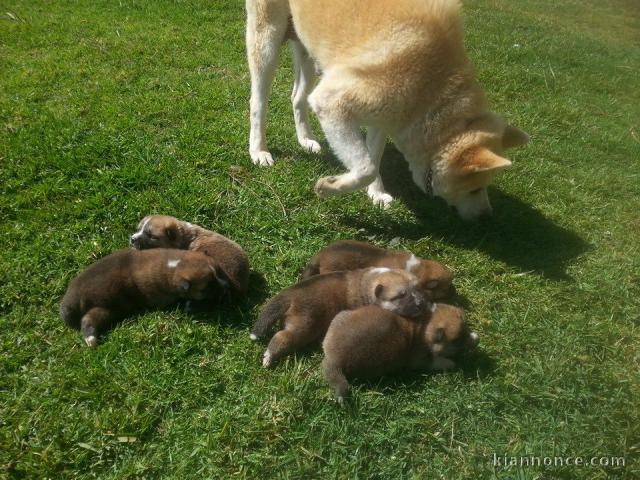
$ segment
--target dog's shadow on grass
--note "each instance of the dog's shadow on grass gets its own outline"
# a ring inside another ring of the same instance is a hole
[[[254,321],[252,310],[258,305],[262,305],[269,295],[268,285],[264,276],[262,273],[251,271],[249,281],[249,289],[246,297],[238,299],[225,295],[210,301],[205,302],[194,305],[190,313],[195,321],[205,323],[217,323],[223,326],[227,326],[241,329],[248,328]]]
[[[496,361],[482,350],[475,350],[477,351],[467,353],[456,360],[457,367],[450,372],[437,372],[414,370],[403,370],[383,377],[378,379],[354,379],[350,380],[351,387],[358,387],[361,394],[368,391],[376,391],[382,393],[389,393],[399,390],[411,392],[423,390],[426,384],[432,380],[434,376],[441,375],[449,375],[457,372],[461,373],[466,380],[470,381],[473,379],[483,379],[492,375],[496,369]]]
[[[415,214],[417,222],[413,223],[395,220],[392,214],[380,215],[377,223],[373,224],[354,215],[343,215],[341,221],[347,225],[355,226],[367,232],[390,240],[395,237],[418,239],[430,234],[454,245],[467,249],[481,251],[524,272],[535,272],[552,279],[569,280],[566,270],[571,261],[591,248],[587,242],[575,233],[553,222],[531,206],[512,196],[492,187],[489,193],[494,211],[493,216],[474,222],[465,222],[441,199],[428,197],[415,186],[402,155],[394,148],[387,148],[382,164],[381,173],[386,188],[390,194],[404,203]]]

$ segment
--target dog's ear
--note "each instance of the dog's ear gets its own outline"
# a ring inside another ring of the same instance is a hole
[[[528,143],[530,138],[527,133],[511,125],[507,125],[503,133],[502,140],[502,144],[504,149],[516,147],[524,145]]]
[[[220,266],[215,264],[212,262],[209,267],[213,274],[215,280],[222,288],[226,289],[230,287],[233,283],[230,278],[226,273]]]
[[[459,173],[463,175],[482,172],[491,172],[496,173],[512,165],[511,161],[496,154],[486,147],[474,147],[468,149],[460,155],[456,166]]]
[[[165,228],[164,232],[167,239],[172,240],[172,241],[176,238],[178,233],[177,229],[178,229],[177,225],[173,224]]]
[[[381,295],[384,289],[384,286],[381,284],[377,284],[374,290],[374,294],[376,298],[380,298]]]
[[[434,336],[434,343],[442,343],[445,338],[445,332],[444,328],[441,327],[437,329]]]

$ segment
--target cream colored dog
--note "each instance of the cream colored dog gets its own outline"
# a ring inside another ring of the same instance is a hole
[[[314,188],[318,195],[325,196],[368,187],[368,194],[374,203],[386,206],[393,198],[385,191],[379,175],[379,166],[386,140],[390,136],[409,164],[415,183],[426,193],[430,171],[432,192],[443,198],[467,220],[492,211],[486,189],[498,172],[512,164],[502,156],[502,150],[527,143],[529,136],[488,110],[486,99],[464,50],[459,1],[450,0],[246,0],[248,58],[252,81],[250,151],[253,163],[269,166],[274,162],[266,147],[265,126],[267,98],[281,43],[288,38],[294,55],[295,80],[292,98],[298,140],[303,147],[315,152],[320,150],[308,124],[308,103],[317,115],[329,143],[349,172],[319,179]],[[313,85],[314,61],[322,72],[322,78],[306,100]],[[367,127],[366,141],[361,134],[361,127]]]

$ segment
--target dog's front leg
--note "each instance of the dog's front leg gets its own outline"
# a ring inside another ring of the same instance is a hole
[[[264,166],[273,165],[273,158],[267,148],[266,137],[266,119],[268,96],[278,62],[278,54],[288,28],[288,19],[289,13],[286,1],[246,0],[247,17],[246,36],[247,54],[251,80],[250,117],[250,130],[249,151],[253,164]]]
[[[349,171],[345,174],[320,178],[315,185],[315,192],[321,197],[353,191],[364,187],[370,184],[377,178],[378,170],[370,156],[363,138],[360,132],[360,127],[355,123],[335,118],[320,117],[320,121],[328,141],[338,158]]]
[[[309,97],[310,104],[318,117],[326,137],[330,145],[338,158],[349,171],[345,174],[320,178],[315,185],[315,192],[322,197],[352,191],[367,186],[375,180],[378,173],[377,167],[368,150],[358,124],[348,112],[348,105],[343,98],[345,90],[330,84],[330,76],[328,75],[323,78],[318,86]]]

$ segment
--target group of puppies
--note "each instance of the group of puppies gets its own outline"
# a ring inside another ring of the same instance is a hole
[[[153,215],[142,218],[137,231],[129,238],[132,248],[117,251],[97,261],[72,280],[61,302],[60,313],[66,324],[74,328],[79,328],[87,345],[91,347],[97,346],[99,336],[135,310],[166,307],[179,301],[203,300],[222,295],[239,298],[246,294],[249,280],[249,263],[247,255],[237,243],[219,234],[169,216]]]
[[[358,241],[337,241],[324,248],[311,259],[303,271],[300,282],[287,288],[271,299],[261,311],[250,333],[252,341],[264,337],[278,322],[281,328],[273,335],[263,356],[263,366],[268,367],[284,356],[322,341],[325,356],[322,365],[325,377],[341,403],[349,391],[348,377],[374,377],[399,368],[445,370],[455,367],[453,358],[462,352],[474,349],[478,342],[477,334],[468,329],[462,309],[433,301],[446,297],[453,291],[451,271],[439,262],[421,259],[408,252],[386,250]],[[130,240],[131,248],[117,251],[95,262],[71,281],[61,302],[60,313],[66,324],[80,330],[87,346],[96,347],[101,334],[135,310],[166,307],[179,301],[203,300],[223,295],[239,299],[247,293],[249,276],[248,256],[237,243],[219,234],[169,216],[153,215],[142,219]]]
[[[439,262],[421,259],[408,252],[386,250],[358,241],[337,241],[324,248],[312,258],[304,270],[300,282],[285,289],[270,300],[260,313],[250,333],[250,339],[256,340],[266,335],[270,328],[279,322],[280,328],[271,339],[263,356],[263,366],[268,367],[283,356],[321,341],[324,352],[322,366],[325,378],[334,390],[338,401],[342,404],[349,391],[348,377],[376,377],[400,368],[440,370],[449,370],[455,366],[453,358],[462,352],[472,350],[478,345],[478,335],[470,330],[460,308],[432,301],[448,296],[452,291],[453,273]]]

